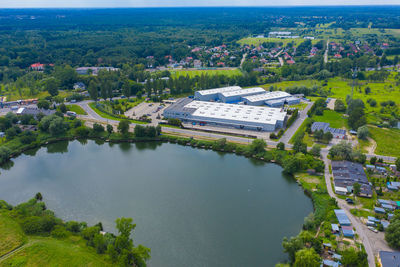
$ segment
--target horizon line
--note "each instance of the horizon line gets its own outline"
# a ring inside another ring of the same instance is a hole
[[[123,6],[119,7],[111,6],[76,6],[54,7],[50,6],[46,7],[45,6],[41,7],[28,6],[28,7],[0,7],[0,9],[127,9],[150,8],[251,8],[255,7],[260,8],[287,8],[310,7],[390,7],[388,6],[396,7],[400,7],[400,4],[369,4],[365,5],[361,4],[346,4],[336,5],[332,4],[318,5],[309,4],[311,5],[303,4],[299,5],[293,4],[295,5],[276,5],[272,6],[264,5],[253,5],[249,6],[243,5],[227,6],[229,5],[213,6],[136,6],[138,7],[132,6]]]

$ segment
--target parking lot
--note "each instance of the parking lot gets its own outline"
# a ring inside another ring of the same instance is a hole
[[[131,109],[126,112],[125,115],[132,118],[137,119],[145,115],[151,118],[152,120],[152,124],[157,124],[160,119],[157,119],[158,115],[162,118],[162,114],[164,107],[165,109],[165,105],[160,103],[148,103],[144,102]]]

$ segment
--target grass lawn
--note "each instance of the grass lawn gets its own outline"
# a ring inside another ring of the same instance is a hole
[[[265,38],[247,37],[249,38],[244,38],[238,41],[239,44],[242,45],[249,45],[258,46],[262,44],[263,43],[278,43],[276,44],[283,43],[281,44],[286,45],[289,43],[293,43],[295,47],[296,46],[305,41],[305,40],[301,38],[293,39],[270,38]],[[320,40],[312,40],[313,45],[314,44],[318,42]]]
[[[398,157],[400,157],[400,130],[398,129],[389,129],[374,127],[369,127],[370,135],[371,138],[374,139],[377,144],[377,147],[375,151],[375,154],[382,155]]]
[[[68,110],[71,111],[72,111],[79,115],[87,115],[87,113],[78,105],[73,104],[71,105],[67,105]]]
[[[24,248],[8,258],[0,266],[113,266],[106,260],[105,256],[97,254],[93,248],[87,247],[81,237],[73,236],[75,240],[69,239],[59,240],[54,238],[44,237],[32,237],[28,243]]]
[[[313,116],[314,121],[319,122],[323,122],[330,123],[330,127],[335,128],[346,128],[347,124],[347,119],[343,117],[343,114],[337,112],[332,110],[324,110],[324,112],[322,116]]]
[[[369,216],[374,216],[373,212],[365,211],[367,210],[362,210],[354,208],[350,210],[351,214],[352,214],[358,217],[362,217],[367,218]]]
[[[367,153],[367,151],[368,153],[367,148],[371,146],[371,142],[368,141],[370,140],[366,140],[358,139],[359,144],[359,148],[363,153]]]
[[[2,90],[1,93],[2,96],[6,96],[7,97],[7,101],[11,101],[23,99],[27,99],[38,98],[42,99],[50,95],[47,91],[41,91],[35,94],[31,94],[31,93],[28,88],[23,88],[21,91],[21,96],[17,90],[7,91]],[[59,90],[59,96],[64,97],[64,98],[68,96],[73,94],[73,92],[71,91],[63,91]]]
[[[12,218],[7,210],[2,210],[0,213],[0,256],[5,254],[23,245],[23,248],[2,261],[0,261],[0,266],[88,266],[112,266],[106,256],[97,254],[94,248],[86,246],[86,243],[81,236],[71,235],[63,239],[58,239],[51,237],[28,236],[23,233],[17,221]]]
[[[22,245],[27,241],[21,229],[16,221],[7,216],[6,216],[5,212],[0,212],[0,256],[1,256],[9,252]]]
[[[296,108],[300,110],[304,110],[308,105],[308,103],[302,102],[301,103],[293,105],[288,106],[291,108]]]
[[[100,110],[96,107],[96,103],[92,102],[90,103],[89,104],[90,108],[94,111],[100,116],[107,119],[111,120],[120,121],[125,119],[121,118],[120,118],[112,116]],[[141,121],[129,119],[130,122],[137,124],[148,124],[148,123]]]
[[[391,74],[385,82],[378,82],[358,81],[353,93],[353,97],[356,98],[362,99],[365,104],[368,124],[369,123],[377,122],[379,119],[376,114],[379,114],[381,107],[379,103],[390,100],[394,100],[399,107],[400,103],[400,86],[396,85],[396,82],[394,78],[394,74]],[[333,78],[330,78],[327,83],[323,88],[330,92],[330,97],[336,98],[345,101],[347,95],[350,95],[352,91],[352,80],[348,80],[337,77]],[[322,86],[321,81],[311,80],[302,80],[298,81],[286,81],[275,83],[266,84],[261,87],[268,89],[271,85],[281,90],[285,90],[287,87],[294,86],[301,86],[301,85],[309,87],[316,85]],[[376,107],[372,107],[366,102],[370,98],[375,99],[377,103]],[[370,87],[371,91],[369,94],[365,94],[365,88]]]
[[[225,75],[230,77],[235,76],[241,75],[241,71],[238,69],[209,69],[205,70],[179,70],[171,71],[171,76],[175,78],[181,76],[185,76],[189,75],[189,77],[201,76],[202,74],[206,75],[207,74],[210,76],[218,74],[219,75]]]

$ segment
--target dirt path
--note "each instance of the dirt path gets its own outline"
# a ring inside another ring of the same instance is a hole
[[[20,246],[9,252],[5,254],[0,257],[0,263],[7,259],[18,252],[32,245],[37,242],[39,241],[28,241],[28,242]]]
[[[372,144],[370,146],[366,148],[367,153],[370,154],[376,154],[374,153],[377,146],[376,142],[372,138],[368,137],[368,141]]]

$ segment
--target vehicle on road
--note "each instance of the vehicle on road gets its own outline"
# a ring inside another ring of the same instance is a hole
[[[368,229],[374,232],[374,233],[378,233],[378,230],[375,228],[371,226],[368,226]]]
[[[76,117],[77,116],[76,112],[71,111],[67,111],[66,114],[68,116],[72,117]]]

